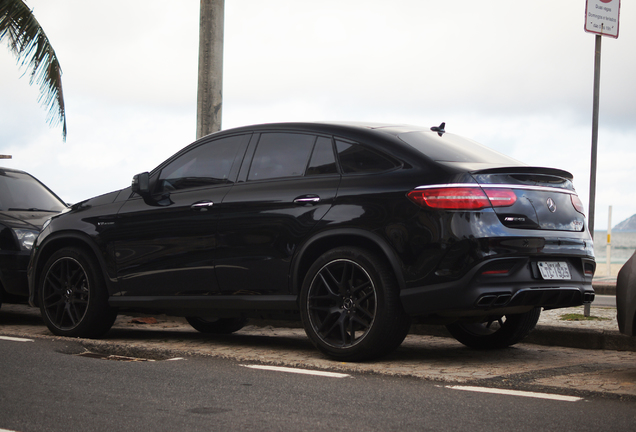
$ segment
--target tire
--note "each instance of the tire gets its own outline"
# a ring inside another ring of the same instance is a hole
[[[191,326],[200,332],[208,334],[230,334],[243,328],[247,320],[243,318],[212,318],[190,317],[186,317],[186,319]]]
[[[301,291],[301,317],[307,336],[320,351],[333,358],[342,361],[361,361],[373,359],[390,353],[400,345],[408,333],[410,322],[401,305],[397,283],[393,273],[387,264],[369,251],[358,248],[346,248],[342,247],[331,250],[322,255],[311,267],[305,277]]]
[[[44,321],[50,331],[56,335],[71,337],[96,338],[103,336],[112,326],[117,316],[117,311],[108,305],[108,294],[102,274],[98,264],[92,256],[81,248],[67,247],[55,252],[47,261],[42,272],[42,277],[38,283],[38,293],[41,312]]]
[[[516,344],[526,337],[535,327],[541,312],[541,308],[535,308],[527,313],[509,315],[498,317],[492,317],[483,322],[477,323],[457,323],[446,326],[451,335],[463,344],[469,347],[477,349],[495,349],[504,348]]]

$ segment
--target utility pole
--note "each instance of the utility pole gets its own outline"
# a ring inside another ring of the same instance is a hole
[[[200,11],[199,58],[197,104],[197,139],[221,129],[222,107],[223,44],[224,28],[224,0],[201,0]]]

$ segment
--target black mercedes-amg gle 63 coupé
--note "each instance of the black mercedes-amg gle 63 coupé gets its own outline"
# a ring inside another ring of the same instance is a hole
[[[29,273],[30,303],[40,307],[44,320],[54,335],[99,338],[111,328],[118,312],[130,309],[184,316],[195,329],[208,333],[229,333],[239,330],[249,318],[301,320],[309,338],[319,350],[335,359],[353,361],[379,357],[399,347],[413,322],[445,325],[457,341],[474,348],[502,348],[518,342],[533,329],[542,310],[589,304],[594,298],[592,279],[595,268],[593,244],[587,229],[583,206],[573,186],[571,173],[558,169],[528,166],[474,142],[445,131],[444,124],[431,128],[396,125],[332,123],[283,123],[243,127],[211,134],[189,145],[151,171],[134,176],[131,187],[80,202],[48,222],[34,244]]]

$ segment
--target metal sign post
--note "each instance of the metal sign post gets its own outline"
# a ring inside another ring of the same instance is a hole
[[[594,76],[593,114],[592,125],[592,145],[591,164],[590,187],[590,197],[588,217],[588,225],[592,238],[594,235],[596,187],[597,155],[598,127],[599,110],[600,88],[601,44],[601,36],[606,36],[618,38],[620,9],[620,0],[586,0],[585,27],[585,32],[596,33],[595,48]]]
[[[620,0],[586,0],[585,32],[596,33],[595,42],[594,81],[592,131],[590,180],[590,197],[588,217],[588,225],[591,236],[594,238],[596,187],[597,157],[599,108],[600,88],[601,44],[601,36],[606,36],[618,38],[619,26],[620,4]],[[584,316],[590,316],[590,307],[588,303],[584,309]]]

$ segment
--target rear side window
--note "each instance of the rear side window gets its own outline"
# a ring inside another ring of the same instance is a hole
[[[160,191],[166,191],[177,190],[230,183],[229,175],[237,153],[245,139],[244,134],[220,139],[205,143],[178,157],[163,169],[159,178],[159,185]]]
[[[338,156],[343,173],[348,174],[374,173],[386,171],[393,169],[399,166],[397,162],[392,160],[388,157],[375,152],[361,145],[349,143],[342,141],[336,140]]]
[[[290,133],[263,133],[260,138],[254,155],[248,176],[248,180],[261,180],[274,178],[291,177],[299,177],[304,175],[316,140],[316,136],[310,135]]]
[[[316,142],[306,174],[307,176],[314,175],[337,174],[337,167],[331,138],[319,137]]]

